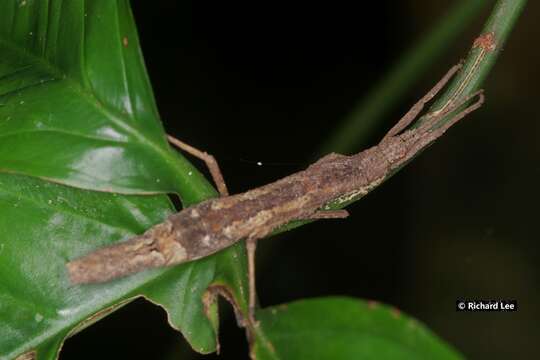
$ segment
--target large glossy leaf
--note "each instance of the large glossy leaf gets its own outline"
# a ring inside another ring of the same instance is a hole
[[[65,337],[73,334],[134,297],[143,296],[163,306],[168,311],[171,325],[181,330],[194,348],[202,353],[214,351],[216,347],[216,325],[208,319],[204,312],[202,299],[207,288],[212,284],[225,285],[232,296],[246,309],[241,294],[246,292],[245,273],[242,248],[237,246],[208,258],[171,269],[149,271],[105,284],[85,286],[70,286],[65,269],[66,261],[98,247],[132,236],[160,221],[173,210],[165,196],[131,196],[92,192],[70,188],[23,176],[0,174],[0,328],[0,359],[12,359],[23,353],[35,350],[39,359],[53,359]]]
[[[347,298],[332,297],[298,301],[293,303],[267,308],[256,313],[260,324],[259,335],[252,349],[253,357],[259,360],[294,359],[317,359],[321,360],[356,359],[372,359],[376,360],[393,359],[460,359],[461,356],[430,332],[424,325],[392,308],[373,302],[368,302]]]
[[[137,35],[128,2],[124,0],[1,0],[0,8],[0,170],[30,175],[81,188],[124,193],[144,193],[179,192],[188,203],[209,195],[213,192],[196,170],[187,161],[173,153],[167,144],[158,116],[140,52]]]
[[[166,196],[145,197],[91,192],[53,184],[45,180],[87,189],[130,193],[178,192],[186,205],[216,194],[204,178],[187,162],[172,151],[165,142],[146,75],[128,2],[124,0],[5,0],[0,3],[0,171],[0,232],[0,359],[11,359],[28,351],[37,351],[38,358],[54,358],[65,336],[73,334],[136,296],[143,296],[167,308],[172,326],[183,331],[193,348],[204,353],[216,349],[216,323],[207,319],[201,299],[210,284],[225,285],[228,292],[245,310],[245,255],[239,245],[212,257],[171,269],[150,271],[103,285],[71,287],[65,273],[65,262],[96,248],[131,236],[164,219],[173,210]],[[216,307],[210,305],[209,314],[215,321]],[[12,173],[30,174],[33,178]]]

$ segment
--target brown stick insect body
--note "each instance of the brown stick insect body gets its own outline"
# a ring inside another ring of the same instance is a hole
[[[250,280],[250,307],[255,305],[254,281],[254,253],[256,240],[265,237],[276,228],[294,220],[347,217],[348,213],[344,210],[327,210],[329,203],[343,203],[366,194],[466,115],[480,107],[484,99],[481,91],[457,101],[442,112],[428,114],[423,124],[416,128],[405,130],[418,115],[423,108],[459,69],[461,65],[456,65],[391,129],[378,145],[352,156],[329,154],[304,170],[267,185],[240,194],[211,199],[190,207],[170,216],[167,220],[151,228],[143,234],[117,244],[103,248],[67,263],[70,280],[75,284],[107,281],[149,268],[175,265],[208,256],[243,239],[247,239]],[[479,99],[473,104],[453,116],[443,126],[435,127],[440,119],[462,107],[476,95]],[[217,186],[226,194],[224,183]]]

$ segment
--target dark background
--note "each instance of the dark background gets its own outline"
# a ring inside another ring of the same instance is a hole
[[[352,216],[345,220],[321,221],[258,243],[258,291],[262,307],[314,296],[344,295],[386,302],[419,319],[470,358],[527,358],[537,353],[540,313],[538,221],[540,166],[538,90],[538,51],[537,2],[530,1],[485,85],[488,101],[484,107],[451,130],[431,148],[371,194],[348,208]],[[143,50],[160,112],[167,131],[188,143],[212,153],[218,159],[232,194],[275,180],[307,166],[316,157],[325,138],[370,90],[392,65],[448,11],[455,1],[420,1],[332,2],[319,5],[309,2],[202,2],[198,1],[132,1]],[[180,336],[167,325],[165,312],[139,299],[66,342],[61,359],[199,359]],[[489,6],[456,42],[448,45],[448,52],[411,87],[407,96],[376,129],[378,135],[357,149],[375,144],[382,134],[452,65],[464,57],[490,11]],[[243,331],[237,328],[229,305],[223,304],[220,359],[244,359],[248,351]],[[512,313],[455,313],[455,300],[461,298],[516,298],[520,311]]]

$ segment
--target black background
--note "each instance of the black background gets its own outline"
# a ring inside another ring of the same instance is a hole
[[[258,291],[262,307],[307,297],[341,295],[372,299],[391,304],[427,324],[432,330],[471,358],[526,358],[537,352],[539,306],[538,186],[540,175],[538,104],[538,31],[534,14],[539,5],[530,1],[485,85],[489,101],[480,111],[466,119],[392,179],[349,209],[352,216],[345,220],[322,221],[258,243]],[[321,4],[306,1],[234,2],[170,1],[132,1],[142,47],[162,119],[167,131],[192,145],[212,153],[218,159],[231,192],[241,192],[304,168],[319,155],[320,146],[345,115],[363,98],[392,65],[448,11],[455,1],[419,1],[333,2]],[[193,352],[181,336],[167,325],[165,312],[139,299],[66,342],[61,359],[214,359],[217,355],[201,356]],[[488,14],[489,6],[433,67],[427,68],[399,105],[391,111],[368,143],[358,145],[358,150],[372,144],[452,65],[464,57]],[[247,345],[242,330],[237,328],[229,305],[222,303],[221,359],[247,359]],[[519,311],[511,313],[455,313],[456,298],[492,298],[517,299]]]

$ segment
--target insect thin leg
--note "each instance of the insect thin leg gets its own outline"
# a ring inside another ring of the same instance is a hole
[[[249,292],[249,320],[254,326],[255,322],[255,312],[257,300],[256,289],[255,254],[256,250],[257,242],[257,238],[247,238],[246,241],[246,247],[248,259],[248,270]]]
[[[446,130],[462,119],[470,113],[476,110],[481,107],[484,101],[484,97],[483,90],[479,90],[463,98],[451,105],[448,109],[441,117],[443,117],[448,114],[458,109],[475,97],[479,97],[477,101],[471,105],[467,107],[460,112],[453,116],[444,124],[438,128],[431,131],[433,133],[438,137],[443,134]],[[435,125],[436,121],[429,120],[426,124],[422,125],[422,128],[431,129]]]
[[[478,100],[474,103],[455,115],[444,124],[438,128],[432,130],[434,124],[446,115],[444,114],[439,114],[429,121],[416,130],[420,136],[413,146],[411,146],[406,157],[404,158],[408,159],[412,157],[428,144],[432,142],[444,134],[449,128],[469,114],[482,106],[484,99],[483,90],[478,91],[461,99],[449,108],[448,112],[451,112],[459,108],[469,101],[474,97],[478,97]]]
[[[205,152],[199,150],[175,138],[170,135],[167,135],[167,140],[172,144],[182,150],[204,161],[207,166],[221,196],[229,196],[228,190],[221,171],[219,166],[217,162],[213,156]]]
[[[450,68],[450,69],[436,85],[425,95],[415,104],[410,109],[390,130],[384,137],[383,141],[388,138],[394,136],[398,134],[410,125],[423,109],[426,103],[433,99],[437,94],[448,82],[462,66],[461,64],[457,64]]]
[[[340,210],[319,210],[305,218],[304,219],[304,220],[325,219],[340,219],[345,218],[349,216],[349,214],[347,210],[342,209]]]

